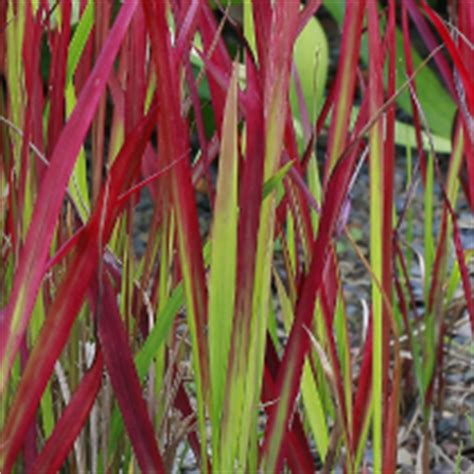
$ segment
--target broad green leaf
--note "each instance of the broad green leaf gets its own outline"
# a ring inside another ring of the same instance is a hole
[[[455,105],[447,91],[440,82],[435,73],[430,68],[425,67],[419,74],[416,79],[417,86],[417,97],[428,120],[432,132],[444,138],[450,138],[452,125],[456,109]],[[407,79],[404,66],[405,58],[403,52],[403,37],[401,32],[397,29],[396,33],[397,47],[397,59],[400,63],[396,70],[397,72],[397,87],[400,87]],[[324,5],[340,25],[342,21],[345,9],[345,3],[332,0],[324,0]],[[411,115],[412,111],[411,101],[408,92],[403,92],[397,100],[398,105],[407,113]],[[369,56],[367,42],[367,38],[364,37],[361,50],[361,57],[365,64],[368,64]],[[412,49],[413,63],[415,70],[422,61],[421,57],[413,47]]]
[[[307,110],[310,122],[314,124],[316,114],[322,105],[322,100],[325,88],[328,68],[329,54],[329,50],[326,36],[323,29],[317,19],[312,17],[305,26],[296,40],[293,51],[293,55],[294,61],[301,85],[304,100]],[[295,79],[292,79],[290,90],[290,102],[294,114],[299,110],[298,101],[298,97],[296,91]]]

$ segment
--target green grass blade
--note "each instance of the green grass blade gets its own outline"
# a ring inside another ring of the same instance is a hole
[[[381,472],[382,465],[383,403],[383,326],[383,301],[381,288],[375,283],[382,281],[383,273],[382,263],[383,241],[383,202],[382,198],[384,186],[382,162],[383,158],[383,142],[382,121],[379,119],[369,132],[370,206],[370,260],[373,276],[376,281],[372,281],[371,293],[372,297],[373,338],[372,404],[373,408],[373,450],[374,454],[373,467],[375,472]],[[369,1],[367,5],[369,32],[370,61],[369,68],[369,85],[371,92],[369,100],[370,106],[370,114],[375,114],[383,102],[383,81],[380,69],[381,49],[377,11],[377,5]]]
[[[237,168],[238,158],[237,141],[238,137],[237,122],[237,68],[235,65],[230,83],[225,108],[222,129],[221,150],[211,239],[213,243],[209,279],[208,337],[212,399],[211,415],[213,455],[213,465],[215,469],[231,470],[233,465],[231,453],[223,446],[222,457],[220,453],[220,428],[223,404],[227,383],[227,369],[234,310],[236,279],[237,225],[238,214],[237,195]]]

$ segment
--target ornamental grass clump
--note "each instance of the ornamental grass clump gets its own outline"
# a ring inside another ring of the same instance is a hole
[[[454,343],[452,320],[470,334],[461,349],[471,357],[474,310],[472,287],[473,246],[466,245],[462,214],[471,217],[474,206],[474,83],[468,70],[474,59],[474,18],[469,0],[449,1],[449,22],[423,0],[291,1],[92,0],[30,1],[6,0],[0,4],[0,221],[1,225],[0,260],[0,472],[175,472],[189,466],[203,472],[328,472],[337,467],[349,472],[394,472],[403,462],[410,435],[413,464],[427,473],[439,457],[434,421],[443,413],[449,347]],[[365,289],[351,296],[347,265],[362,269]],[[469,462],[467,450],[459,444],[450,465],[460,469]]]

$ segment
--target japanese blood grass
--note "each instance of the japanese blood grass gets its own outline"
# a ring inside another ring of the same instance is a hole
[[[313,79],[301,76],[301,53],[326,50],[310,32],[317,31],[321,2],[243,1],[243,29],[233,9],[217,2],[168,0],[88,1],[36,2],[9,0],[0,4],[0,70],[7,86],[0,90],[2,164],[0,180],[1,264],[1,404],[0,471],[11,472],[65,470],[170,472],[178,468],[180,454],[190,448],[192,463],[203,472],[235,471],[310,472],[340,467],[356,473],[371,463],[374,471],[393,472],[397,469],[397,437],[403,424],[401,387],[414,378],[424,437],[423,466],[429,469],[430,418],[441,406],[434,390],[443,383],[446,310],[460,287],[474,327],[474,301],[457,219],[460,171],[467,162],[467,184],[473,186],[472,142],[473,86],[466,70],[472,55],[473,18],[466,1],[457,2],[460,35],[454,37],[425,1],[401,0],[402,18],[397,21],[395,0],[383,11],[377,1],[325,2],[342,27],[339,64],[325,90],[325,61],[313,61],[308,76],[318,75],[315,96]],[[345,288],[340,241],[360,260],[372,284],[367,328],[355,347]],[[369,258],[352,237],[351,190],[368,158]],[[398,106],[414,118],[407,141],[407,197],[398,196],[395,184],[395,143],[401,140],[394,117]],[[143,256],[133,248],[138,195],[146,188],[153,208]],[[411,207],[419,181],[424,185],[422,203],[423,250],[418,261],[412,256],[418,218]],[[409,273],[422,259],[424,314],[418,317]],[[415,55],[409,28],[416,27],[430,52],[425,59]],[[447,178],[439,172],[439,147],[450,150]],[[402,372],[401,357],[404,334],[411,360]],[[439,44],[440,38],[457,71],[453,75]],[[444,83],[425,65],[433,57]],[[441,93],[419,88],[426,77]],[[451,119],[454,106],[459,109],[449,145]],[[197,203],[196,193],[210,208],[209,217]],[[435,227],[436,208],[442,209],[439,229]],[[402,212],[396,213],[396,197],[402,200]],[[415,334],[418,320],[425,330]],[[413,147],[421,160],[414,164]]]
[[[86,83],[74,112],[65,126],[54,149],[47,172],[42,180],[38,198],[32,211],[32,223],[26,223],[28,231],[13,282],[13,286],[5,316],[2,321],[1,340],[1,348],[0,393],[5,389],[7,378],[26,328],[43,275],[44,266],[49,249],[66,186],[77,154],[94,114],[95,107],[105,87],[107,76],[136,6],[136,2],[130,2],[122,9],[100,58]],[[9,90],[18,86],[13,83],[9,83]]]

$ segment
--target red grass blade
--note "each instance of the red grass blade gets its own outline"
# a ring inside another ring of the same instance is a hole
[[[474,82],[472,79],[472,70],[471,75],[460,55],[460,52],[457,46],[454,42],[446,26],[440,18],[428,5],[425,0],[421,0],[422,5],[426,13],[436,28],[451,56],[460,75],[467,98],[468,107],[471,111],[474,110]]]
[[[176,42],[176,56],[178,63],[181,59],[183,53],[188,51],[194,35],[199,17],[199,7],[201,6],[199,0],[192,0],[190,5],[187,3],[182,5],[181,14],[182,18],[180,18],[178,36]]]
[[[265,66],[265,58],[267,55],[270,35],[272,12],[271,0],[262,0],[258,2],[252,2],[254,20],[254,24],[259,25],[255,30],[256,43],[258,54],[258,60],[259,66],[263,69]]]
[[[24,462],[25,470],[29,472],[32,471],[32,468],[35,464],[35,460],[38,454],[37,444],[38,426],[37,420],[33,420],[29,426],[27,434],[25,438],[25,442],[23,450]],[[23,370],[27,362],[29,354],[26,337],[21,343],[20,353],[20,357],[22,370]]]
[[[438,46],[438,42],[429,27],[427,22],[423,16],[415,0],[405,0],[404,3],[408,9],[410,15],[425,43],[429,51],[432,52]],[[452,74],[451,68],[445,56],[440,54],[435,54],[434,60],[447,87],[453,97],[456,98],[457,96]]]
[[[60,3],[61,11],[60,31],[54,32],[52,39],[50,77],[49,87],[50,107],[48,130],[47,154],[51,155],[58,140],[64,123],[65,103],[64,99],[66,74],[67,59],[71,30],[71,0],[67,0]]]
[[[185,418],[194,414],[195,412],[192,407],[187,394],[182,383],[178,389],[176,396],[175,404],[176,408],[180,410],[182,414]],[[188,440],[192,450],[197,460],[199,460],[201,452],[201,447],[199,439],[195,430],[188,434]],[[210,462],[208,459],[208,464],[207,466],[208,472],[212,472],[212,467]]]
[[[207,61],[215,65],[219,70],[224,71],[229,75],[227,82],[230,78],[230,73],[232,69],[232,62],[223,42],[220,37],[221,32],[217,26],[213,11],[211,9],[208,2],[201,2],[201,10],[199,26],[198,27],[202,37],[204,48],[204,54]],[[216,81],[214,77],[208,75],[209,87],[212,99],[212,105],[216,124],[215,127],[218,134],[222,128],[222,123],[226,96],[227,88],[222,88],[220,84]]]
[[[458,96],[458,100],[464,125],[466,138],[466,156],[469,186],[471,190],[474,188],[474,154],[472,150],[474,146],[474,81],[472,78],[472,72],[469,68],[472,64],[472,58],[474,55],[463,38],[461,47],[456,44],[450,34],[448,29],[438,15],[427,5],[426,0],[422,0],[422,4],[423,8],[441,37],[454,63],[460,78],[460,82]],[[469,5],[465,2],[459,2],[458,11],[460,15],[460,20],[461,32],[466,32],[468,41],[473,39],[474,19],[472,12],[472,5]],[[474,209],[474,193],[470,191],[468,197],[471,208]]]
[[[298,35],[307,23],[310,18],[314,16],[321,5],[323,0],[311,0],[307,2],[306,1],[306,5],[302,11],[300,12],[299,16]]]
[[[238,232],[237,276],[236,295],[236,315],[234,321],[235,331],[242,330],[246,335],[250,329],[250,324],[252,301],[252,289],[254,285],[255,261],[253,257],[256,253],[257,237],[263,181],[263,142],[260,138],[263,134],[263,109],[260,85],[256,73],[255,65],[248,55],[246,59],[248,85],[246,94],[250,97],[245,113],[245,117],[247,128],[255,132],[248,134],[246,148],[246,157],[243,166],[241,186],[239,194],[239,206],[240,210]],[[232,347],[231,352],[237,349]]]
[[[95,284],[94,289],[97,296],[96,307],[96,314],[98,325],[98,333],[104,355],[104,359],[117,400],[135,453],[142,472],[164,472],[164,466],[157,445],[153,426],[149,416],[134,363],[126,332],[117,306],[115,294],[109,282],[105,276],[102,281]]]
[[[293,472],[314,472],[314,464],[310,448],[308,444],[301,420],[297,412],[295,412],[292,422],[292,426],[290,426],[286,435],[285,457],[288,457],[288,462]],[[262,399],[262,403],[267,404],[271,404],[275,399],[276,394],[275,389],[275,382],[279,367],[280,362],[271,338],[267,337],[267,343],[265,367]]]
[[[82,379],[79,386],[62,415],[57,423],[53,432],[35,461],[35,472],[44,473],[56,472],[60,469],[87,419],[101,385],[103,370],[103,358],[102,353],[99,348],[92,366]]]
[[[471,329],[472,334],[474,335],[474,294],[471,285],[469,275],[469,270],[465,262],[464,253],[460,236],[459,227],[457,223],[456,216],[448,201],[448,208],[453,224],[453,237],[456,254],[461,275],[462,283],[466,300],[467,311],[470,317]]]
[[[461,33],[458,41],[460,54],[464,63],[471,66],[471,80],[472,78],[472,66],[474,63],[474,50],[472,46],[474,42],[474,9],[470,0],[462,0],[458,2],[458,15],[459,29]],[[469,189],[468,198],[472,210],[474,211],[474,120],[474,109],[471,103],[471,109],[464,112],[465,133],[468,135],[470,143],[465,143],[465,157],[467,165],[468,184],[467,188]]]
[[[325,177],[325,183],[326,183],[337,161],[346,145],[348,134],[350,118],[356,81],[356,73],[359,56],[360,43],[364,10],[365,4],[365,0],[354,2],[348,2],[344,22],[341,52],[339,59],[339,73],[336,79],[336,89],[334,95],[334,104],[333,117],[330,125],[328,147],[328,160],[326,160]]]
[[[414,126],[416,137],[418,154],[420,154],[420,161],[423,181],[425,179],[426,169],[426,160],[422,137],[422,131],[418,108],[415,102],[416,94],[416,83],[414,80],[410,87],[411,92],[410,97],[412,108]],[[412,54],[412,50],[410,42],[410,32],[409,28],[407,6],[406,2],[403,2],[402,7],[403,42],[407,76],[412,77],[414,69]]]
[[[372,319],[370,316],[366,337],[362,351],[363,355],[354,403],[353,416],[353,438],[354,446],[358,446],[364,423],[364,419],[367,415],[367,411],[370,401],[372,378],[372,357],[373,353],[372,330]]]

